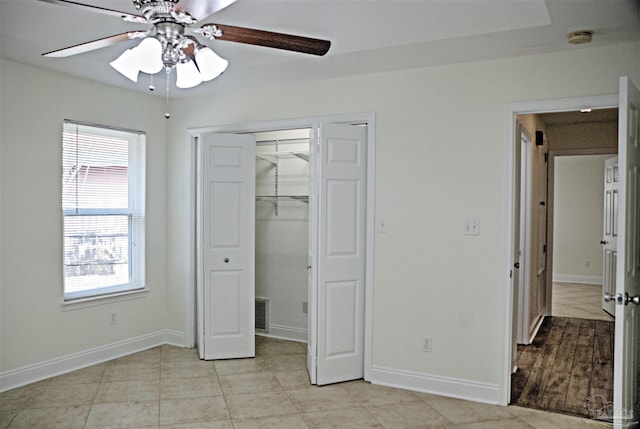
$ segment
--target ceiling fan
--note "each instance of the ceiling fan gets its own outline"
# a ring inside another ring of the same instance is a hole
[[[65,57],[80,54],[129,40],[143,39],[136,47],[127,50],[110,64],[114,68],[131,80],[137,82],[139,72],[153,75],[164,69],[169,74],[175,67],[177,76],[175,85],[181,88],[189,88],[219,76],[226,68],[228,64],[227,60],[221,58],[209,48],[199,42],[195,36],[187,33],[188,30],[210,40],[218,40],[262,46],[321,56],[327,53],[331,45],[331,41],[248,28],[210,23],[202,25],[198,28],[190,28],[197,22],[230,5],[237,0],[132,0],[138,14],[133,14],[67,0],[38,0],[44,2],[56,4],[99,13],[116,17],[132,23],[151,24],[151,29],[131,31],[87,42],[41,54],[47,57]]]

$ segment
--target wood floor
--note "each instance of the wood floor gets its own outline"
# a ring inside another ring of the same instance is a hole
[[[528,346],[518,346],[518,370],[512,376],[512,392],[511,403],[527,407],[588,417],[593,417],[593,411],[586,405],[590,397],[592,402],[612,401],[613,371],[614,322],[563,317],[546,317],[532,344]]]

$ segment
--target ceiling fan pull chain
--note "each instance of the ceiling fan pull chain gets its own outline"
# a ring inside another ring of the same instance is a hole
[[[154,74],[150,74],[150,83],[148,87],[148,89],[151,93],[152,92],[155,90],[154,79]]]
[[[166,119],[170,119],[169,104],[169,86],[170,74],[170,70],[169,68],[166,72],[166,111],[164,115]]]

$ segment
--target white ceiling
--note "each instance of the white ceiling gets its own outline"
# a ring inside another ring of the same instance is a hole
[[[594,40],[588,47],[603,46],[640,40],[640,0],[301,0],[237,0],[237,2],[197,24],[210,23],[228,24],[332,40],[332,46],[327,56],[319,57],[228,42],[201,40],[230,62],[229,68],[221,77],[188,90],[178,90],[172,83],[171,97],[231,91],[252,86],[311,80],[478,60],[586,48],[567,44],[566,34],[571,31],[589,29],[594,31]],[[44,58],[41,53],[132,30],[147,29],[147,25],[126,23],[118,18],[34,0],[0,0],[0,53],[3,58],[138,91],[146,91],[150,80],[145,76],[134,84],[107,65],[125,49],[140,42],[132,41],[67,58]],[[74,0],[85,3],[136,14],[130,0]],[[165,79],[162,72],[156,76],[155,87],[163,88]],[[157,95],[164,96],[164,91],[156,91]]]

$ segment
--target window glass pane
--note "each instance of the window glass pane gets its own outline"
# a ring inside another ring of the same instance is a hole
[[[84,208],[127,208],[129,204],[128,183],[129,141],[113,137],[109,138],[88,133],[80,134],[73,129],[72,132],[66,132],[63,136],[63,143],[65,147],[63,163],[63,209]]]
[[[109,287],[127,284],[129,280],[129,221],[126,215],[117,216],[66,216],[64,220],[64,261],[65,291],[71,293],[103,287]]]

